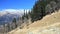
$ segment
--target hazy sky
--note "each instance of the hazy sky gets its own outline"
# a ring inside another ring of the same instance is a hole
[[[36,0],[0,0],[0,10],[5,9],[31,9],[33,6]]]

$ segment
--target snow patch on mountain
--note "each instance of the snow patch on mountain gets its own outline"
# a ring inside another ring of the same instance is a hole
[[[24,12],[24,10],[25,10],[25,13],[27,10],[27,14],[29,10],[30,9],[4,9],[0,11],[0,16],[1,16],[8,13],[13,14],[23,14]]]

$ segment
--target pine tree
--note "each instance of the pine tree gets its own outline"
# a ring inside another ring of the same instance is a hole
[[[42,18],[46,15],[47,15],[48,12],[51,13],[53,13],[56,7],[56,5],[58,2],[58,0],[37,0],[35,3],[35,4],[32,9],[31,14],[31,16],[32,20],[31,18],[32,22],[33,22],[37,20],[43,19]],[[50,5],[47,9],[48,11],[47,14],[46,11],[46,7],[49,3]],[[48,8],[49,8],[50,9],[48,9]],[[52,9],[51,10],[51,8],[52,8]]]
[[[15,24],[15,28],[17,28],[16,18],[14,18],[12,22]]]
[[[43,18],[44,15],[45,17],[45,6],[47,5],[47,1],[45,0],[38,0],[33,7],[31,17],[32,17],[32,21],[34,21],[39,20]]]

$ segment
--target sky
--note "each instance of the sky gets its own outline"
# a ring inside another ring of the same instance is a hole
[[[7,9],[31,9],[35,3],[37,1],[35,0],[0,0],[0,10]]]

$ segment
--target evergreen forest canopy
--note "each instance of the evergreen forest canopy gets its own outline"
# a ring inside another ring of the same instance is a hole
[[[25,14],[22,16],[23,20],[25,16],[28,20],[28,16],[32,17],[31,18],[32,23],[33,22],[39,20],[41,20],[45,15],[50,14],[56,11],[57,9],[58,11],[60,7],[59,3],[60,5],[60,0],[37,0],[35,3],[35,4],[31,10],[31,12],[30,10],[28,14],[23,13]]]

